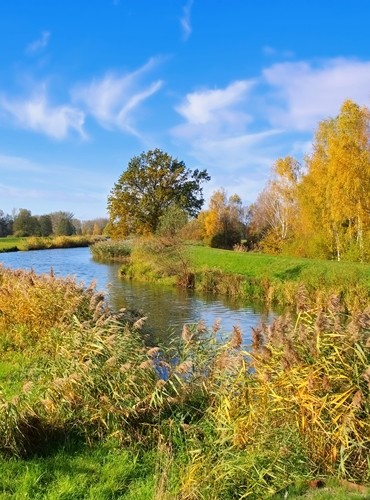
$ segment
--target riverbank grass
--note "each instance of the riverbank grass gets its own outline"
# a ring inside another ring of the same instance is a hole
[[[0,239],[0,252],[16,251],[19,250],[19,246],[21,246],[25,238],[11,237],[3,237],[1,238]]]
[[[186,288],[192,288],[200,292],[225,295],[252,301],[257,301],[267,305],[288,307],[298,309],[302,307],[312,308],[326,304],[333,295],[338,296],[347,311],[363,308],[370,300],[370,265],[350,262],[338,262],[313,259],[303,259],[215,249],[201,246],[186,245],[175,238],[157,237],[148,237],[134,240],[129,249],[125,246],[124,262],[121,268],[121,275],[127,278],[175,285]],[[106,256],[110,255],[107,250],[114,243],[106,242]]]
[[[95,238],[88,236],[78,236],[73,236],[38,237],[34,236],[21,238],[12,237],[0,238],[0,252],[23,251],[43,249],[71,248],[78,247],[87,247],[96,241]]]
[[[113,314],[93,288],[84,289],[69,279],[58,279],[51,275],[38,276],[31,272],[6,270],[0,266],[1,291],[0,296],[0,490],[4,498],[31,497],[65,498],[188,499],[287,498],[299,498],[306,491],[310,498],[321,498],[308,492],[311,481],[319,481],[329,487],[328,478],[335,476],[346,481],[339,486],[349,491],[346,498],[366,498],[370,475],[367,457],[370,452],[370,350],[369,346],[370,318],[368,311],[345,314],[337,297],[332,297],[326,309],[302,310],[297,318],[280,317],[272,326],[254,330],[252,346],[242,346],[242,332],[236,326],[229,336],[220,335],[218,321],[208,331],[202,323],[184,326],[181,338],[174,339],[168,348],[146,345],[141,330],[143,319],[124,311]],[[346,484],[358,483],[362,490],[352,494]]]

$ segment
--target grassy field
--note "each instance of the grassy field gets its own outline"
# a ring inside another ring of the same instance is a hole
[[[212,248],[203,246],[189,246],[188,250],[191,261],[196,269],[218,269],[226,273],[237,274],[254,278],[267,278],[279,281],[292,281],[336,283],[346,281],[360,281],[370,287],[370,265],[343,261],[339,262],[314,259],[302,259],[245,252],[237,252]]]

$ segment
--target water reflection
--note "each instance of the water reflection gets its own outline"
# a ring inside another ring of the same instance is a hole
[[[148,316],[148,324],[155,337],[164,339],[172,332],[180,332],[184,323],[193,323],[203,319],[207,326],[212,326],[216,319],[220,319],[222,330],[229,333],[234,325],[240,326],[244,335],[244,342],[249,343],[251,328],[263,322],[269,323],[274,315],[272,311],[264,309],[256,304],[247,304],[243,301],[225,297],[217,297],[197,294],[191,291],[151,284],[125,281],[118,277],[119,264],[110,265],[94,262],[88,248],[77,248],[75,249],[60,249],[10,253],[0,253],[0,261],[6,267],[17,269],[32,269],[38,273],[49,273],[52,267],[56,276],[74,276],[78,282],[82,282],[87,285],[94,281],[98,290],[103,290],[113,310],[117,310],[123,307],[131,308],[141,311],[143,315]]]

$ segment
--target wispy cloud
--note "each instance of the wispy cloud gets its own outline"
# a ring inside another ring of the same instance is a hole
[[[48,169],[26,158],[17,156],[8,155],[0,154],[0,171],[9,172],[9,171],[14,172],[14,171],[18,172],[28,173],[32,172],[35,173],[37,172],[44,173],[48,172]]]
[[[184,5],[183,10],[183,15],[180,21],[183,33],[183,39],[186,41],[190,36],[192,31],[191,20],[191,12],[194,1],[195,0],[188,0],[186,4]]]
[[[305,61],[275,64],[263,71],[263,81],[270,87],[269,98],[268,119],[273,126],[283,127],[291,130],[312,131],[320,120],[337,114],[341,105],[345,99],[350,98],[363,105],[370,105],[370,62],[340,58],[321,61],[314,63]]]
[[[82,111],[69,105],[52,105],[48,100],[46,93],[46,85],[40,85],[34,91],[31,97],[23,98],[9,98],[5,96],[0,96],[0,108],[9,116],[13,119],[16,125],[22,128],[30,130],[44,134],[58,140],[66,139],[71,129],[76,131],[82,138],[87,138],[83,128],[85,116]]]
[[[245,100],[248,93],[255,83],[251,81],[244,80],[238,81],[232,83],[224,89],[207,89],[187,94],[181,104],[175,108],[177,112],[185,118],[188,124],[195,125],[216,125],[235,124],[243,123],[248,120],[248,116],[244,113],[237,110],[236,105]]]
[[[229,83],[225,88],[208,89],[187,94],[181,103],[175,108],[185,121],[171,130],[174,141],[186,146],[188,153],[202,166],[213,170],[213,177],[217,178],[217,172],[222,172],[225,180],[225,172],[229,173],[229,186],[225,186],[225,181],[218,180],[231,192],[239,192],[247,199],[253,198],[253,193],[257,183],[260,188],[264,181],[264,177],[261,172],[267,172],[271,165],[276,152],[274,136],[281,133],[281,130],[272,128],[260,131],[252,131],[254,119],[250,111],[253,100],[250,93],[256,86],[256,80],[242,80]],[[242,194],[239,189],[246,189]]]
[[[265,45],[262,49],[263,54],[267,56],[275,57],[290,58],[294,56],[294,52],[290,50],[280,50],[269,45]]]
[[[50,36],[51,35],[49,31],[44,31],[38,39],[30,43],[26,48],[26,52],[28,55],[32,55],[41,51],[47,46],[49,42]]]
[[[133,111],[137,109],[141,103],[157,92],[162,86],[163,82],[159,80],[149,83],[142,83],[143,77],[153,69],[158,63],[159,59],[153,58],[144,65],[135,71],[122,75],[109,73],[100,79],[94,79],[89,83],[76,86],[72,92],[73,99],[77,102],[82,103],[85,107],[87,112],[93,116],[99,123],[102,126],[108,129],[119,129],[142,138],[142,134],[135,128]]]

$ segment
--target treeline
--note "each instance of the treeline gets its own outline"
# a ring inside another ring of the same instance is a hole
[[[38,236],[61,236],[84,235],[102,235],[107,224],[107,219],[100,218],[84,221],[75,218],[73,213],[60,211],[50,213],[41,215],[32,215],[31,211],[27,209],[22,208],[14,211],[12,215],[6,214],[0,209],[0,237],[13,236],[19,237]]]
[[[275,254],[281,253],[302,257],[314,257],[339,260],[370,261],[370,110],[347,99],[342,106],[339,115],[319,123],[314,139],[311,153],[305,157],[302,164],[290,156],[278,159],[274,165],[271,176],[255,203],[248,207],[243,207],[239,196],[235,195],[228,198],[224,190],[216,191],[211,198],[208,209],[202,211],[185,229],[185,235],[192,239],[199,239],[215,247],[230,248],[241,241],[247,250],[257,250]]]

